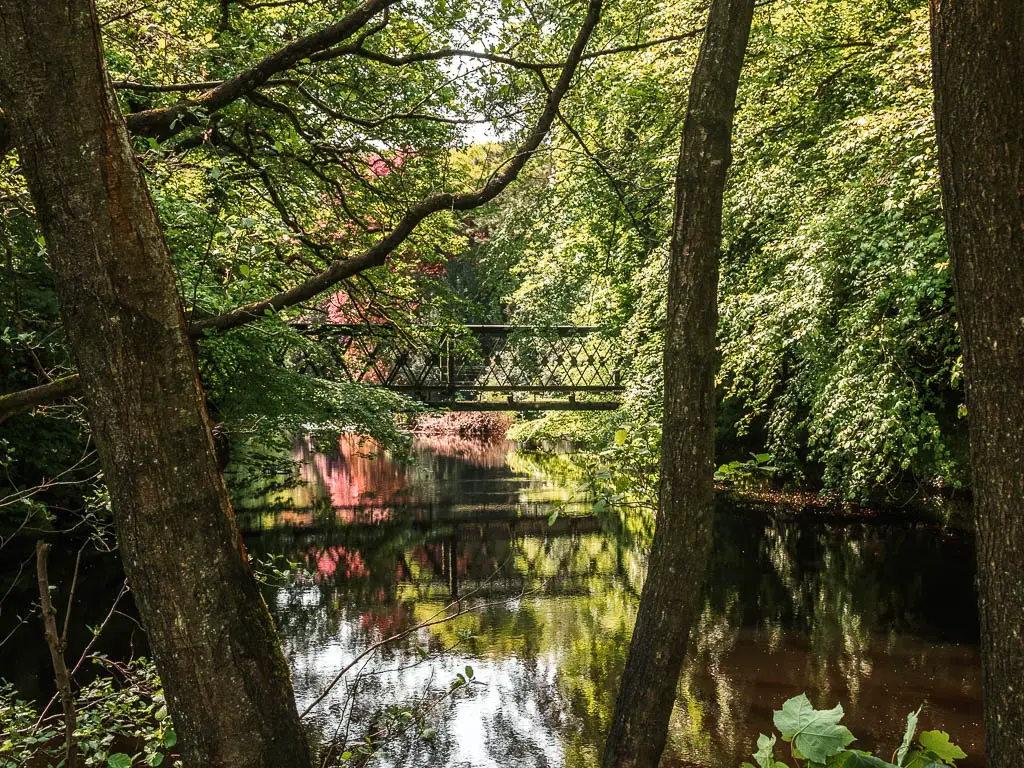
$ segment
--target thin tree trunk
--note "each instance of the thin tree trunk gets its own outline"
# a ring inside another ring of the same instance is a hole
[[[932,48],[936,116],[944,212],[963,347],[976,520],[987,755],[990,768],[1018,768],[1024,764],[1024,1],[1012,0],[931,0]]]
[[[77,362],[92,427],[110,494],[122,557],[163,683],[187,767],[308,768],[311,762],[305,736],[297,715],[288,667],[280,649],[269,614],[250,571],[220,473],[167,247],[104,69],[99,30],[91,0],[0,0],[0,101],[10,122],[48,249],[69,340]]]
[[[723,194],[731,153],[731,135],[736,93],[752,21],[755,0],[713,0],[698,60],[692,76],[680,152],[675,191],[676,198],[670,254],[666,343],[664,353],[665,386],[659,510],[647,575],[604,755],[604,768],[652,768],[657,765],[664,747],[677,684],[691,628],[700,611],[711,540],[713,505],[715,378],[717,366],[717,294]]]
[[[50,652],[57,690],[61,701],[64,715],[66,752],[65,765],[69,768],[77,768],[80,764],[75,733],[77,726],[77,716],[70,675],[64,656],[66,633],[64,638],[57,634],[56,611],[51,601],[47,562],[49,545],[42,541],[38,541],[36,547],[36,560],[37,582],[40,599],[41,616],[43,621],[46,642]],[[67,610],[70,611],[70,598]]]

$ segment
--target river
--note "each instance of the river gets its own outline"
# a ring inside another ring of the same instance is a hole
[[[264,590],[291,666],[300,712],[322,697],[306,719],[322,741],[353,744],[369,733],[388,732],[373,766],[580,768],[598,766],[646,570],[643,535],[629,534],[611,509],[598,514],[571,481],[554,479],[542,463],[503,441],[478,442],[449,438],[415,439],[409,456],[393,456],[348,436],[333,450],[318,453],[309,441],[297,444],[303,482],[272,505],[240,511],[247,549],[258,559],[281,554],[300,566],[272,579]],[[819,707],[842,703],[857,746],[889,757],[901,739],[907,713],[923,704],[922,728],[947,730],[969,755],[961,768],[984,766],[973,546],[969,536],[927,524],[827,519],[754,509],[722,502],[717,513],[715,547],[705,605],[678,688],[663,766],[735,768],[750,757],[758,733],[771,729],[772,710],[804,690]],[[29,695],[45,694],[49,658],[28,624],[0,655],[0,673]],[[116,560],[109,556],[84,560],[73,624],[98,623],[122,579]],[[107,630],[103,649],[115,657],[146,652],[128,604]],[[368,647],[436,618],[456,600],[467,612],[455,620],[421,628],[367,656],[330,687],[337,674]],[[55,583],[69,576],[59,557],[53,565]],[[453,689],[460,673],[468,682]]]
[[[292,666],[300,711],[321,694],[343,665],[368,646],[433,617],[454,599],[491,604],[448,623],[421,629],[350,672],[309,715],[326,733],[347,717],[350,740],[391,722],[379,714],[389,707],[430,706],[426,718],[384,749],[379,765],[467,767],[502,766],[596,766],[624,662],[645,570],[644,550],[607,513],[596,516],[572,483],[555,481],[509,443],[416,439],[410,461],[389,457],[349,438],[329,454],[301,446],[305,483],[286,500],[285,509],[249,516],[249,551],[286,554],[307,569],[267,594]],[[900,741],[908,712],[923,704],[922,727],[950,731],[971,757],[962,766],[983,766],[980,679],[971,541],[929,525],[817,521],[723,505],[718,514],[714,558],[704,611],[683,673],[663,765],[735,768],[751,754],[757,734],[770,728],[772,709],[804,690],[819,707],[842,702],[859,747],[891,753]],[[473,682],[450,693],[450,684],[469,665]]]

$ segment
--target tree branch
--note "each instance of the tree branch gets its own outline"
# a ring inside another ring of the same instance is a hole
[[[532,62],[493,52],[451,48],[405,54],[397,56],[366,49],[359,44],[335,47],[318,53],[310,57],[311,64],[348,55],[352,55],[392,66],[404,66],[410,64],[442,60],[452,58],[469,58],[483,60],[505,65],[514,68],[538,72],[547,70],[564,68],[568,62]],[[699,27],[685,32],[638,43],[604,49],[584,55],[580,61],[587,61],[607,56],[630,52],[634,52],[669,43],[695,38],[703,32],[704,27]]]
[[[45,384],[11,393],[0,395],[0,423],[12,416],[40,405],[56,401],[76,394],[79,386],[79,379],[78,374],[73,374]]]
[[[292,43],[269,55],[256,65],[228,80],[175,83],[159,85],[126,80],[113,82],[114,89],[153,93],[205,91],[202,95],[170,106],[147,110],[126,116],[127,129],[132,134],[166,140],[187,127],[198,125],[201,121],[194,111],[213,113],[262,86],[294,86],[298,82],[287,79],[273,79],[274,75],[287,71],[304,60],[316,63],[348,55],[353,55],[394,66],[453,58],[474,58],[537,72],[552,69],[564,69],[568,62],[530,62],[491,52],[459,49],[448,49],[394,56],[368,50],[362,47],[366,38],[383,28],[383,22],[365,30],[355,44],[338,45],[363,28],[372,17],[400,0],[366,0],[334,25]],[[639,43],[605,49],[583,55],[581,61],[629,52],[694,38],[703,31],[703,27],[682,33]],[[0,110],[0,159],[15,147],[8,123]],[[408,119],[432,119],[425,115],[409,115]]]
[[[160,93],[208,91],[222,86],[229,81],[219,80],[161,84],[156,84],[125,80],[112,81],[112,87],[116,90],[128,90],[143,93]],[[261,84],[268,87],[289,86],[297,86],[300,81],[293,79],[269,79]]]
[[[297,81],[289,79],[274,79],[273,75],[289,70],[306,58],[312,64],[350,55],[394,66],[456,58],[473,58],[537,72],[564,68],[568,62],[530,62],[495,53],[462,49],[447,49],[396,56],[368,50],[362,47],[365,38],[382,28],[380,24],[366,30],[354,45],[338,45],[358,31],[376,14],[400,0],[365,0],[365,2],[336,24],[292,43],[267,56],[260,63],[228,80],[157,84],[150,84],[127,80],[112,82],[114,89],[148,93],[160,93],[206,91],[202,95],[170,106],[146,110],[125,117],[129,133],[166,140],[187,127],[198,125],[201,119],[192,112],[198,110],[210,115],[260,87],[295,86]],[[704,31],[702,27],[682,33],[639,43],[605,49],[583,55],[581,61],[640,50],[694,38]],[[0,110],[0,159],[13,149],[13,139],[6,120]],[[407,119],[434,119],[425,115],[409,115]]]
[[[365,26],[374,16],[400,0],[366,0],[336,23],[320,31],[288,44],[267,56],[257,64],[195,98],[166,107],[139,112],[127,117],[126,122],[130,133],[166,140],[190,125],[197,125],[201,121],[193,112],[197,110],[210,114],[232,103],[244,95],[265,84],[274,76],[289,69],[316,53],[332,47],[349,38]]]
[[[312,298],[346,279],[366,270],[383,265],[389,254],[403,242],[424,219],[442,210],[460,211],[475,208],[493,199],[510,184],[541,145],[558,113],[559,107],[583,57],[585,48],[600,17],[601,0],[589,0],[587,14],[556,83],[549,93],[544,109],[530,134],[516,154],[477,191],[459,194],[443,193],[424,199],[409,209],[396,226],[385,237],[356,257],[335,263],[324,271],[301,284],[267,299],[242,306],[216,317],[193,323],[191,330],[192,334],[232,329]]]

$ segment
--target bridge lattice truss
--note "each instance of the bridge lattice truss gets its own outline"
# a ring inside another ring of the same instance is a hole
[[[536,327],[496,325],[468,325],[452,330],[430,329],[425,341],[392,327],[369,325],[325,325],[307,327],[304,332],[322,342],[318,347],[326,352],[304,362],[308,372],[321,377],[380,386],[407,394],[423,401],[462,410],[610,410],[619,406],[618,396],[622,391],[614,343],[593,326]]]

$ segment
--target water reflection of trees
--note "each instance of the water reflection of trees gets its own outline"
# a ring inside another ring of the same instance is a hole
[[[281,525],[306,526],[336,522],[370,524],[391,520],[397,516],[422,519],[451,518],[471,509],[477,515],[503,517],[530,514],[547,517],[553,503],[577,514],[590,509],[576,489],[539,471],[518,473],[505,462],[511,445],[503,441],[446,436],[415,436],[407,454],[397,455],[358,435],[342,435],[335,448],[325,451],[306,438],[295,443],[292,457],[299,466],[301,485],[264,498],[264,510],[248,510],[242,521],[252,527],[270,528]]]
[[[542,478],[532,477],[513,482],[504,468],[466,466],[449,457],[435,457],[407,484],[418,500],[434,500],[432,511],[401,509],[379,525],[338,525],[334,514],[307,528],[270,528],[251,546],[288,554],[312,572],[267,594],[294,667],[300,699],[322,688],[324,678],[359,650],[434,613],[456,595],[491,600],[537,587],[538,592],[510,605],[497,605],[434,628],[387,652],[379,664],[396,668],[419,660],[417,645],[439,654],[415,671],[366,678],[364,694],[372,705],[399,701],[425,686],[423,667],[436,669],[438,682],[468,662],[493,689],[468,693],[471,703],[454,701],[437,713],[438,739],[430,746],[397,746],[391,765],[446,764],[468,750],[458,728],[478,728],[481,748],[501,763],[500,754],[530,755],[531,764],[596,765],[624,661],[644,571],[644,557],[613,512],[546,522],[544,505],[518,503]],[[748,753],[752,735],[770,726],[772,709],[802,689],[822,704],[843,700],[857,734],[873,746],[895,742],[907,711],[926,701],[925,726],[955,730],[972,755],[981,753],[970,542],[922,527],[800,522],[744,510],[721,510],[706,603],[679,686],[679,698],[670,729],[668,765],[734,766]],[[573,492],[547,478],[556,494]]]
[[[719,515],[715,555],[706,604],[679,687],[679,697],[670,732],[670,745],[676,755],[710,767],[729,762],[721,756],[743,754],[753,734],[770,726],[772,709],[787,697],[804,690],[820,703],[842,701],[865,744],[897,744],[906,713],[926,701],[928,722],[957,730],[980,753],[980,692],[973,638],[976,632],[971,585],[972,557],[969,542],[920,527],[904,526],[800,524],[782,519],[766,519],[759,526],[748,513]]]

